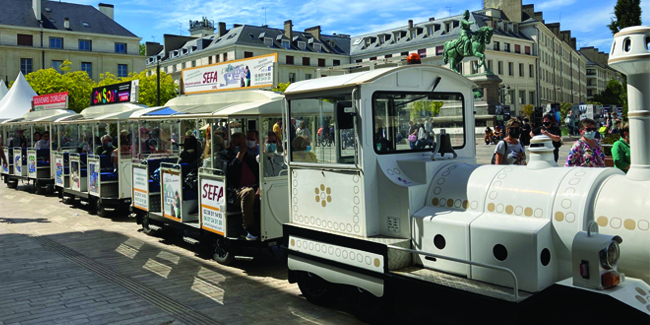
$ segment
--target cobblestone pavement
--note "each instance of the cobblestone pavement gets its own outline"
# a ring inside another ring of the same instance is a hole
[[[297,286],[287,283],[286,260],[280,250],[254,252],[254,259],[240,260],[231,267],[222,266],[209,259],[208,254],[201,254],[199,249],[183,242],[170,242],[143,234],[132,218],[115,215],[110,218],[102,218],[89,214],[83,206],[72,206],[61,203],[57,197],[31,194],[31,186],[21,185],[15,191],[0,183],[0,310],[0,324],[294,324],[355,324],[359,322],[348,313],[348,304],[344,301],[330,309],[311,304],[302,297]],[[479,144],[477,148],[478,162],[488,164],[495,147]],[[570,146],[565,144],[560,151],[560,162],[565,159]]]
[[[142,234],[133,219],[117,215],[112,218],[102,218],[89,214],[83,207],[62,204],[56,196],[41,196],[30,193],[31,186],[21,185],[15,191],[0,183],[0,301],[0,324],[282,324],[353,324],[360,323],[341,306],[330,309],[311,304],[302,297],[297,286],[287,282],[286,260],[280,250],[253,252],[256,258],[238,261],[231,267],[222,266],[211,260],[197,248],[183,242],[169,242]]]

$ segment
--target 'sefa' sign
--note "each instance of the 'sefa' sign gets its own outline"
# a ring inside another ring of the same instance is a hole
[[[277,53],[272,54],[214,64],[182,70],[182,77],[183,93],[188,94],[201,93],[226,90],[231,90],[243,88],[255,88],[272,87],[274,84],[274,67],[277,60]]]
[[[105,105],[109,104],[131,102],[138,102],[139,90],[139,80],[134,80],[132,81],[100,87],[94,88],[91,94],[91,106]]]
[[[62,93],[57,93],[38,96],[34,96],[32,102],[34,110],[55,109],[66,109],[68,106],[68,92],[60,92]]]

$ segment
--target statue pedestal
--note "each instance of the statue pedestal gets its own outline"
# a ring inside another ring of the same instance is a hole
[[[483,97],[482,101],[485,101],[487,104],[487,112],[477,112],[477,114],[495,114],[496,106],[500,105],[499,96],[499,86],[502,81],[497,75],[491,74],[484,74],[478,75],[468,76],[468,79],[477,84],[481,88],[483,88]]]

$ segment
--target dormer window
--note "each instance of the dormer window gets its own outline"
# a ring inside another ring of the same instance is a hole
[[[409,39],[415,39],[417,34],[416,35],[416,30],[413,29],[409,31],[410,36]]]
[[[306,43],[303,41],[299,41],[297,42],[298,46],[298,47],[300,50],[304,50],[306,46]]]
[[[84,22],[82,22],[83,27],[90,27],[89,24],[90,23]]]
[[[313,45],[314,51],[319,52],[321,51],[322,47],[322,45],[318,43],[314,44]]]
[[[286,49],[290,49],[291,48],[290,43],[290,41],[286,39],[284,39],[280,42],[282,43],[282,47]]]
[[[264,37],[264,44],[267,46],[271,46],[273,45],[273,41],[271,37]]]
[[[434,31],[434,27],[432,26],[427,26],[427,35],[431,36],[432,34],[433,36]]]

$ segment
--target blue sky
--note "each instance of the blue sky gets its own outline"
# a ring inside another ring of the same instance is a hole
[[[434,0],[422,1],[420,5],[413,1],[395,0],[370,1],[366,0],[267,0],[255,1],[229,0],[183,0],[171,1],[149,0],[110,0],[102,2],[115,4],[115,20],[146,41],[162,42],[162,34],[178,34],[189,35],[188,28],[189,19],[198,20],[205,16],[210,20],[226,22],[229,29],[234,24],[261,25],[265,23],[265,7],[266,9],[266,23],[271,27],[282,29],[284,20],[292,19],[295,30],[303,30],[309,27],[320,25],[324,34],[339,33],[357,35],[389,28],[406,25],[408,20],[412,19],[416,22],[426,21],[431,17],[442,18],[461,13],[464,9],[475,10],[482,9],[482,0],[458,0],[452,1]],[[535,3],[535,10],[543,12],[546,23],[560,22],[562,30],[572,30],[572,36],[577,38],[578,46],[594,46],[607,53],[611,44],[612,36],[607,26],[617,0],[543,0],[537,1],[523,0],[524,4]],[[650,25],[650,0],[641,0],[641,8],[647,8],[642,12],[643,25]],[[100,0],[67,0],[67,1],[97,6]]]

